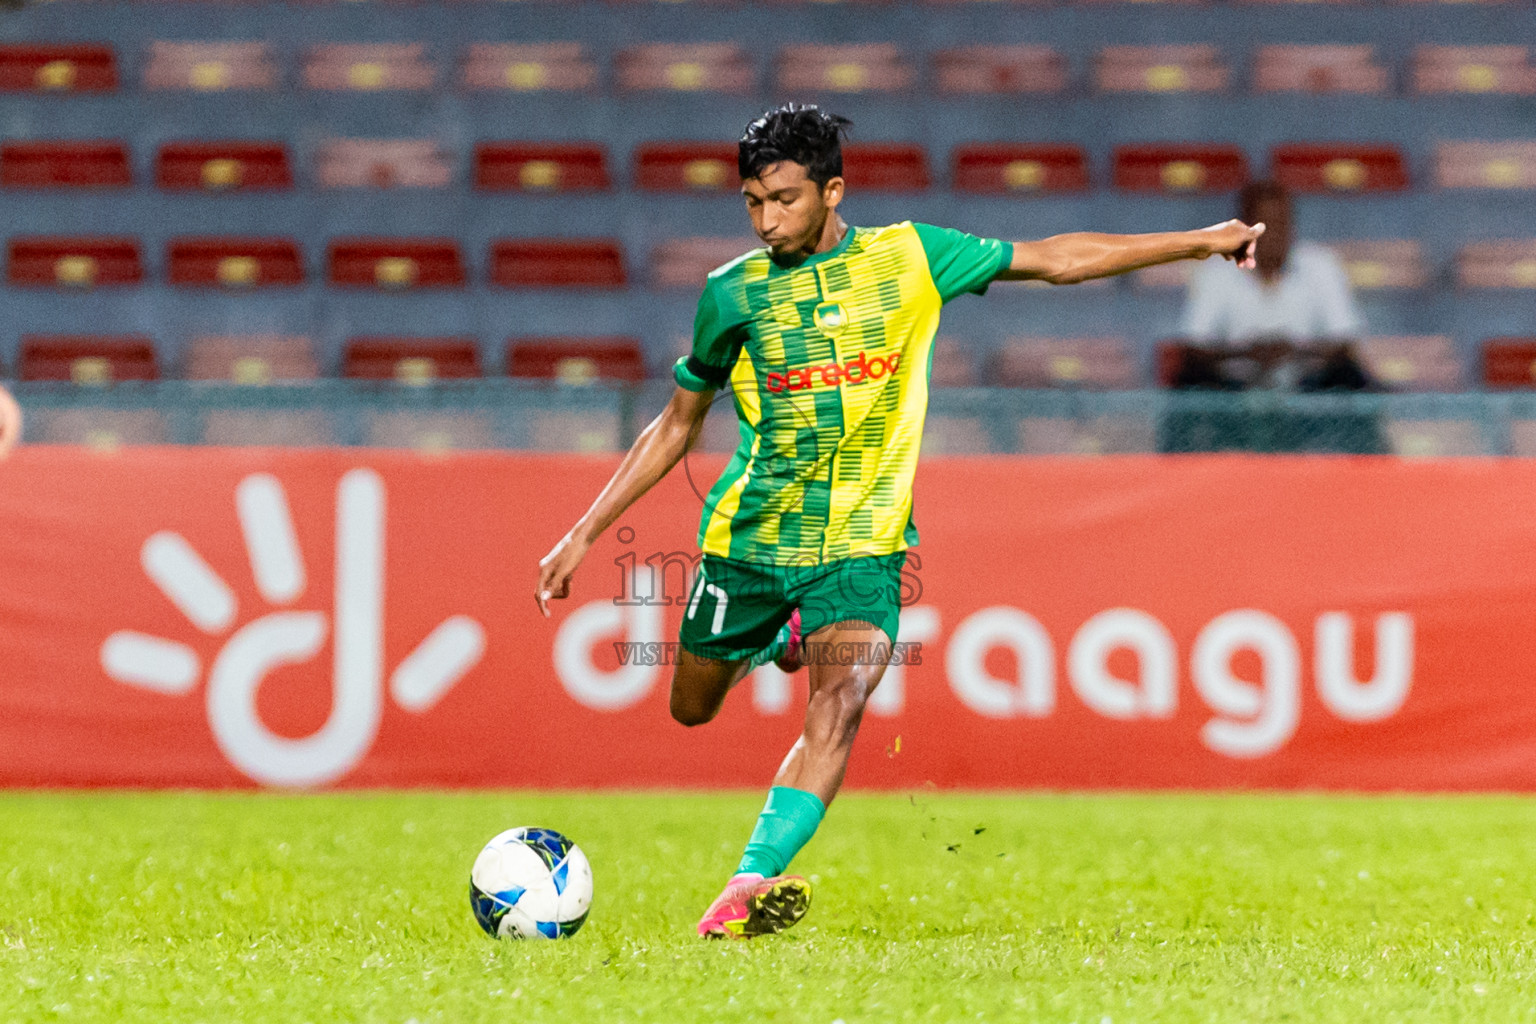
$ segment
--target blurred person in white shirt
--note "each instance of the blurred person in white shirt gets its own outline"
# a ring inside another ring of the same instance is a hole
[[[1340,257],[1323,245],[1295,240],[1290,196],[1285,187],[1271,180],[1250,183],[1241,191],[1239,203],[1245,223],[1265,223],[1264,243],[1256,248],[1257,272],[1242,273],[1220,261],[1206,261],[1194,269],[1180,326],[1186,345],[1182,367],[1174,386],[1239,388],[1252,386],[1298,387],[1303,390],[1362,389],[1370,384],[1351,347],[1365,328]]]
[[[20,408],[11,395],[4,387],[0,387],[0,459],[5,458],[19,439],[22,425],[22,416]]]

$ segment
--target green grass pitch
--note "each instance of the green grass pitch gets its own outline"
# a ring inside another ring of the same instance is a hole
[[[731,870],[760,803],[760,794],[400,793],[319,796],[15,793],[0,795],[0,1021],[204,1022],[713,1021],[1036,1021],[1126,1024],[1141,1021],[1536,1021],[1536,801],[1516,798],[1376,798],[1245,795],[957,795],[927,791],[908,795],[845,794],[795,866],[816,884],[810,915],[792,932],[747,943],[706,943],[691,927]],[[596,903],[585,929],[569,942],[493,942],[476,928],[467,903],[467,871],[482,842],[503,828],[521,824],[554,826],[579,841],[595,866]]]

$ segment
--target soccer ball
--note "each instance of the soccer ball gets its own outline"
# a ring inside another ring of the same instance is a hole
[[[471,906],[477,923],[493,938],[557,939],[573,935],[587,919],[593,893],[592,870],[583,852],[571,840],[554,830],[539,828],[512,828],[492,838],[479,853],[472,867],[470,883]]]

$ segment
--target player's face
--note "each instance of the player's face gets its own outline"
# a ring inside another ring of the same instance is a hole
[[[822,187],[808,177],[804,165],[783,160],[767,167],[759,177],[743,182],[742,191],[756,235],[777,254],[814,251],[823,234],[828,218],[842,198],[843,178],[833,178]]]

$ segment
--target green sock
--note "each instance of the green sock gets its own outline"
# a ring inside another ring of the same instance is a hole
[[[756,668],[780,658],[787,650],[791,635],[790,625],[786,622],[771,643],[766,647],[749,657],[748,663],[752,668]]]
[[[767,801],[743,854],[737,873],[754,873],[769,877],[780,874],[814,834],[825,812],[825,807],[820,798],[811,792],[783,786],[773,786],[770,791]]]

